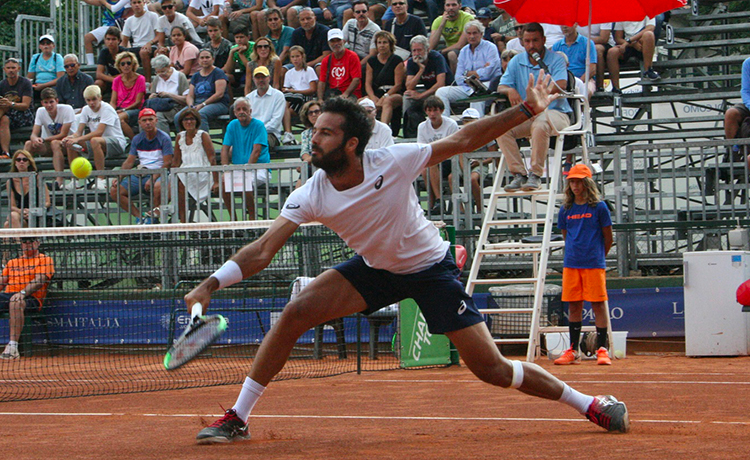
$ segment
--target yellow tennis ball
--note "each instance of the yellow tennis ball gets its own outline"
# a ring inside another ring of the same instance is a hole
[[[72,173],[75,177],[79,179],[83,179],[89,176],[92,170],[92,166],[88,159],[82,157],[78,157],[72,161],[70,165],[70,169]]]

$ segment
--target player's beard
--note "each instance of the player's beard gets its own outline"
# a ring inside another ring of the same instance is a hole
[[[313,155],[311,161],[314,166],[325,171],[329,176],[333,176],[345,170],[348,166],[348,158],[345,153],[344,148],[345,140],[340,145],[333,149],[327,152],[323,152],[319,146],[313,145],[312,148],[313,153],[318,153],[321,155]]]

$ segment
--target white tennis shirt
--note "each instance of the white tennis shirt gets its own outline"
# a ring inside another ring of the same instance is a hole
[[[366,150],[363,155],[364,179],[362,183],[348,190],[338,191],[333,187],[323,170],[316,171],[303,187],[294,191],[289,197],[281,213],[282,217],[298,224],[317,221],[327,226],[339,235],[349,247],[363,257],[368,266],[398,274],[407,274],[419,272],[442,260],[445,256],[449,243],[443,240],[433,223],[425,218],[412,184],[426,166],[431,156],[431,145],[410,143],[395,145],[376,150]]]

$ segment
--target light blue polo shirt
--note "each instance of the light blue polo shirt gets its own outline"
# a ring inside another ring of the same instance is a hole
[[[522,99],[526,100],[526,88],[529,78],[529,74],[534,75],[535,80],[538,78],[541,68],[537,65],[532,66],[529,61],[529,56],[526,51],[512,58],[500,80],[500,85],[505,85],[517,90]],[[549,69],[552,74],[552,78],[556,81],[567,81],[567,70],[564,58],[551,51],[546,50],[542,59]],[[569,113],[572,111],[566,99],[562,99],[558,98],[549,105],[548,109],[560,111],[564,113]]]
[[[232,164],[248,164],[255,144],[260,144],[262,147],[257,163],[270,163],[270,157],[266,129],[263,123],[259,119],[252,118],[247,127],[243,127],[237,119],[232,120],[227,126],[225,136],[223,141],[223,145],[233,147],[231,160]]]
[[[576,77],[583,78],[585,73],[586,51],[585,47],[588,40],[590,51],[590,62],[596,64],[598,60],[594,42],[579,33],[576,40],[572,45],[568,46],[564,38],[556,43],[552,47],[552,51],[561,51],[567,55],[569,62],[569,69]]]

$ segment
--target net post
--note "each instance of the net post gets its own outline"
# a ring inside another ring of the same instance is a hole
[[[361,354],[361,324],[362,314],[357,312],[356,317],[356,333],[357,337],[356,342],[357,370],[357,374],[360,375],[362,371]]]

